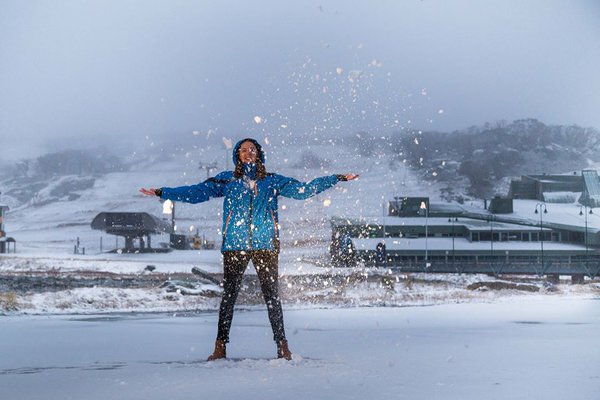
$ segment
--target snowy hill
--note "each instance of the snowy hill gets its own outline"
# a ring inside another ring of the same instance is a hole
[[[557,174],[583,170],[600,161],[600,132],[594,129],[575,126],[548,126],[534,119],[527,119],[493,125],[488,124],[450,133],[428,132],[414,132],[404,135],[398,145],[398,158],[403,158],[425,179],[445,184],[443,197],[450,199],[463,195],[454,188],[457,179],[462,180],[467,188],[466,194],[480,198],[507,193],[509,178],[523,174]]]
[[[358,181],[338,184],[334,189],[303,202],[287,199],[281,201],[282,242],[284,246],[317,246],[322,253],[329,239],[329,217],[334,216],[381,216],[386,203],[395,196],[416,195],[439,199],[472,201],[477,197],[489,197],[495,193],[506,193],[508,178],[522,174],[541,173],[560,173],[583,169],[600,160],[599,131],[575,127],[547,126],[535,120],[520,120],[509,124],[485,125],[450,133],[406,132],[380,137],[361,133],[333,139],[298,136],[259,137],[267,153],[267,170],[307,181],[321,175],[352,172],[362,175]],[[89,223],[101,211],[138,211],[161,215],[160,203],[137,193],[140,187],[180,186],[196,183],[232,166],[231,154],[219,138],[190,135],[178,141],[149,139],[133,151],[111,154],[108,150],[66,151],[45,155],[4,169],[0,179],[1,200],[11,207],[6,222],[7,231],[25,247],[68,250],[79,236],[89,250],[98,249],[100,232],[90,230]],[[176,211],[178,231],[199,233],[212,240],[220,241],[221,199],[198,205],[178,204]],[[52,246],[44,242],[44,231],[53,237]]]
[[[66,152],[49,155],[4,168],[0,180],[1,200],[12,208],[5,218],[6,233],[17,240],[17,254],[0,255],[0,310],[39,313],[95,312],[99,311],[216,309],[218,302],[214,295],[183,295],[193,293],[218,293],[218,288],[195,288],[198,279],[190,274],[191,266],[198,266],[217,276],[222,270],[219,250],[188,251],[180,250],[165,254],[120,254],[106,252],[123,246],[123,240],[91,229],[90,222],[102,211],[125,211],[146,212],[163,218],[160,200],[141,195],[138,188],[189,185],[232,166],[231,151],[225,149],[221,140],[192,137],[183,142],[149,140],[134,151],[111,153]],[[265,147],[267,170],[307,181],[319,176],[342,173],[359,173],[360,180],[339,183],[336,187],[306,201],[281,198],[280,204],[282,297],[287,304],[371,305],[375,304],[408,305],[487,300],[523,292],[519,282],[502,283],[508,290],[490,292],[468,289],[467,285],[495,279],[487,277],[417,276],[359,269],[340,270],[314,263],[326,256],[331,238],[330,221],[331,216],[380,218],[387,210],[387,202],[395,196],[429,196],[433,201],[459,197],[469,200],[469,183],[473,191],[473,178],[460,174],[467,162],[482,161],[497,151],[499,164],[507,154],[515,153],[515,161],[503,169],[490,162],[500,173],[494,177],[532,172],[518,170],[520,153],[513,135],[529,137],[519,130],[520,122],[510,126],[511,135],[484,129],[451,134],[402,134],[378,138],[362,133],[333,140],[311,140],[295,137],[258,137]],[[220,246],[222,199],[214,199],[199,205],[176,203],[177,233],[198,234]],[[575,132],[591,146],[594,142],[597,132],[552,128],[554,147],[538,145],[532,155],[550,151],[558,155]],[[543,294],[593,296],[597,286],[558,290],[537,280],[535,290]],[[240,301],[247,306],[257,304],[257,286],[250,281]],[[458,152],[469,135],[489,138],[481,142],[471,141],[474,149],[470,154]],[[153,238],[153,247],[169,241],[167,234]],[[78,239],[86,254],[72,254]],[[397,146],[408,138],[414,146],[401,150]],[[594,148],[590,147],[586,154],[590,161],[597,159]],[[41,160],[59,160],[41,168]],[[577,152],[575,145],[564,149],[569,154]],[[526,140],[541,140],[538,132]],[[20,278],[25,280],[24,286],[14,285]],[[526,159],[522,165],[531,166],[532,160]],[[145,270],[150,264],[154,270],[151,274]],[[584,161],[572,159],[573,165]],[[534,123],[525,126],[540,127]]]
[[[63,251],[71,247],[78,235],[89,250],[98,248],[100,232],[90,230],[89,225],[95,215],[103,211],[141,211],[161,216],[162,209],[158,201],[141,195],[138,191],[140,187],[156,187],[194,184],[208,177],[203,165],[216,165],[218,169],[210,172],[211,176],[231,165],[231,153],[221,145],[208,144],[194,149],[153,143],[140,151],[118,159],[112,156],[115,167],[77,175],[68,169],[62,174],[57,172],[51,176],[33,172],[31,167],[21,174],[2,181],[3,201],[12,206],[6,221],[7,232],[19,240],[21,249],[38,248],[52,252],[53,246]],[[357,151],[353,144],[320,143],[302,146],[263,138],[267,155],[267,169],[302,180],[309,180],[322,175],[353,172],[362,175],[359,181],[338,184],[335,188],[307,201],[282,199],[280,212],[284,245],[319,243],[321,249],[329,234],[329,218],[333,215],[349,216],[368,215],[382,215],[382,205],[394,196],[425,193],[436,198],[440,188],[431,182],[421,184],[403,164],[392,162],[390,155],[377,153],[366,155]],[[197,230],[209,239],[220,240],[220,233],[222,199],[216,199],[209,202],[197,205],[177,204],[176,211],[178,230],[193,233]],[[53,236],[52,245],[43,242],[47,236]]]

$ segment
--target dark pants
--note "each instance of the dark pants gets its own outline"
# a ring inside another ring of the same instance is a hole
[[[223,294],[220,306],[217,339],[228,342],[230,329],[236,300],[241,286],[243,274],[251,259],[260,281],[263,296],[267,306],[268,314],[274,336],[274,340],[278,342],[286,339],[285,335],[282,308],[278,293],[278,252],[269,250],[254,250],[245,252],[239,251],[229,251],[223,252],[224,260],[224,267]]]

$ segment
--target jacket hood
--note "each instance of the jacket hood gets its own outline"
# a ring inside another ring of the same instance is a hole
[[[253,143],[257,149],[258,151],[257,157],[260,159],[263,164],[265,164],[265,155],[261,145],[254,139],[250,138],[246,138],[241,140],[236,143],[233,149],[233,156],[232,154],[234,166],[237,165],[238,159],[238,154],[240,147],[243,142],[249,141]]]

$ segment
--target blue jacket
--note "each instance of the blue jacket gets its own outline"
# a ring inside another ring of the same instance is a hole
[[[240,178],[235,178],[232,171],[224,171],[215,176],[195,185],[172,188],[163,187],[161,198],[190,203],[200,203],[215,197],[224,197],[222,231],[223,238],[221,251],[229,251],[269,249],[278,249],[279,240],[278,217],[278,196],[282,196],[301,200],[306,199],[334,186],[339,181],[336,175],[320,177],[306,183],[274,173],[268,173],[264,179],[254,180],[256,173],[256,164],[244,164],[244,175]],[[236,144],[234,151],[234,161],[237,160],[237,152],[244,139]],[[260,159],[264,161],[264,154],[258,145]]]

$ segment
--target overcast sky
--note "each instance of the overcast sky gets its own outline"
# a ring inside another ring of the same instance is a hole
[[[506,0],[287,1],[281,0],[160,1],[144,0],[64,1],[0,0],[0,140],[4,158],[34,153],[50,143],[64,143],[66,137],[87,145],[115,137],[156,137],[168,134],[177,137],[209,134],[216,138],[301,133],[330,137],[362,130],[382,134],[409,128],[448,131],[500,120],[536,118],[547,124],[572,124],[600,128],[600,1]]]

